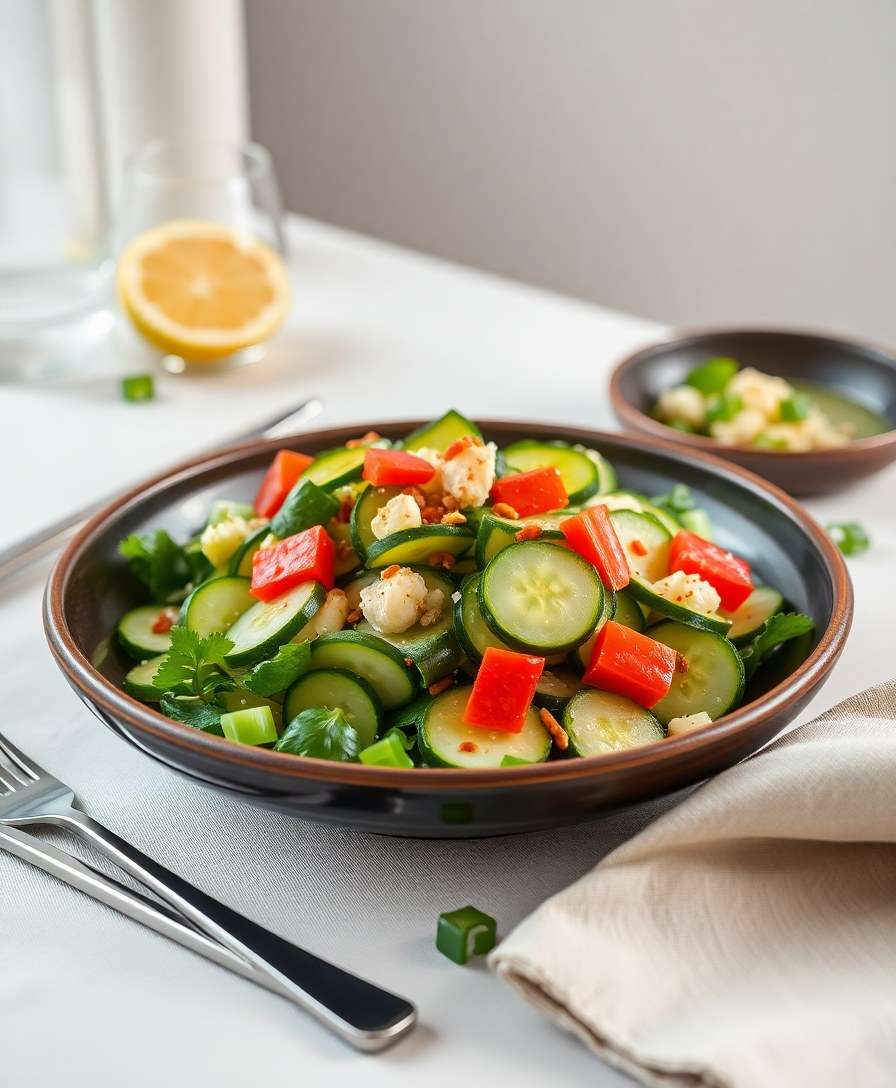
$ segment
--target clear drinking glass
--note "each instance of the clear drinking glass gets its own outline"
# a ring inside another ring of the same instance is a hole
[[[158,141],[146,145],[128,158],[124,169],[113,236],[113,248],[117,255],[136,237],[151,228],[177,220],[203,220],[225,225],[240,235],[262,241],[284,259],[288,257],[280,195],[270,155],[265,148],[252,142],[238,145],[211,141],[176,142]],[[209,362],[191,364],[191,360],[155,348],[138,334],[126,316],[122,314],[118,324],[132,354],[143,361],[159,363],[171,373],[182,373],[193,365],[205,369],[210,365],[239,365],[256,361],[265,355],[262,342]]]

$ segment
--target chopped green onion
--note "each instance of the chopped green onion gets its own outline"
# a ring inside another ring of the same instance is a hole
[[[152,375],[146,374],[124,377],[121,382],[121,390],[124,401],[133,403],[149,401],[153,400],[155,396],[154,379]]]
[[[436,939],[436,947],[442,954],[459,965],[465,964],[471,955],[485,955],[495,946],[497,935],[496,919],[469,905],[454,911],[439,915]]]
[[[668,421],[667,426],[680,432],[690,434],[695,433],[695,428],[690,424],[682,420],[675,419],[675,420]]]
[[[864,528],[857,522],[832,523],[827,527],[830,537],[844,555],[850,557],[858,555],[866,551],[870,546],[870,539]]]
[[[220,723],[225,737],[235,742],[256,746],[276,742],[278,738],[271,707],[264,705],[235,711],[221,715]]]
[[[738,370],[738,364],[734,359],[726,357],[715,357],[708,360],[703,364],[691,370],[687,376],[686,383],[706,395],[721,393]]]
[[[678,518],[682,526],[687,530],[711,542],[713,538],[711,521],[707,512],[700,507],[680,512]]]
[[[787,422],[798,422],[807,418],[812,408],[812,399],[803,393],[797,392],[780,402],[779,408],[780,420]]]
[[[358,756],[360,762],[367,765],[400,768],[412,768],[414,764],[407,754],[403,743],[399,738],[397,730],[391,730],[386,736],[361,751]]]
[[[753,440],[753,446],[759,449],[785,451],[788,449],[788,443],[786,438],[778,436],[771,436],[766,433],[761,433]]]
[[[526,765],[530,765],[532,761],[523,759],[509,754],[504,755],[500,764],[501,767],[506,767]]]
[[[726,422],[731,420],[743,409],[743,397],[737,393],[727,393],[723,392],[710,398],[707,404],[706,418],[709,423],[718,422]]]

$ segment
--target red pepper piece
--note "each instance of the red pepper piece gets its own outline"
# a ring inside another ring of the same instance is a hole
[[[748,598],[754,588],[749,564],[744,560],[691,532],[683,530],[678,532],[671,543],[669,570],[697,575],[715,588],[721,599],[721,608],[732,613]]]
[[[257,516],[270,518],[279,510],[287,495],[302,474],[312,462],[313,458],[301,453],[288,450],[279,450],[275,456],[263,479],[254,503]]]
[[[630,573],[624,551],[613,526],[607,507],[602,504],[586,509],[583,513],[562,522],[560,528],[571,548],[596,568],[604,584],[613,591],[623,588],[630,582]]]
[[[671,686],[676,664],[676,652],[669,647],[613,621],[606,621],[595,640],[589,665],[583,677],[585,684],[629,698],[645,708],[651,708],[667,694]]]
[[[273,600],[303,582],[320,581],[328,590],[334,585],[335,544],[322,526],[314,526],[255,553],[253,560],[252,578],[250,590],[253,595],[263,601]]]
[[[401,486],[423,484],[431,480],[435,474],[435,468],[424,459],[403,451],[377,448],[367,450],[365,455],[362,478],[375,486],[397,485]]]
[[[465,723],[490,730],[516,733],[521,731],[535,691],[536,685],[544,667],[544,658],[494,647],[487,647],[479,668],[463,717]]]
[[[554,467],[545,467],[500,478],[495,482],[490,493],[494,503],[505,503],[512,507],[520,517],[528,516],[564,508],[568,502],[568,496],[559,473]]]

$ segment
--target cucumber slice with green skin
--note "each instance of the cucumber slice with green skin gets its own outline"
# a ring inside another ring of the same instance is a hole
[[[488,647],[509,649],[508,645],[493,632],[482,615],[479,600],[478,589],[481,575],[477,572],[465,580],[460,589],[460,596],[454,606],[454,631],[463,649],[472,660],[479,661]]]
[[[451,569],[451,577],[459,581],[471,574],[478,572],[478,565],[474,557],[468,556],[457,561]]]
[[[696,611],[674,601],[670,601],[656,593],[650,584],[633,575],[627,588],[633,597],[654,612],[660,615],[695,628],[723,635],[727,634],[731,625],[729,621],[717,614],[707,615]]]
[[[364,680],[343,669],[333,668],[323,668],[310,671],[295,681],[286,693],[283,706],[283,720],[287,727],[300,712],[313,708],[340,709],[358,734],[361,748],[369,746],[376,738],[382,724],[383,716],[382,706],[373,688]]]
[[[682,525],[677,519],[667,512],[649,502],[643,501],[641,504],[644,513],[653,517],[674,537],[681,529]]]
[[[673,536],[657,519],[650,515],[627,510],[617,510],[610,513],[611,522],[626,556],[631,573],[648,582],[657,581],[668,574],[670,545]]]
[[[381,508],[394,497],[402,493],[402,488],[398,486],[376,487],[368,486],[357,499],[352,509],[350,524],[351,539],[354,549],[362,559],[366,556],[368,547],[378,539],[371,529],[371,522]]]
[[[266,526],[249,535],[239,546],[231,557],[229,564],[229,574],[245,577],[251,577],[252,571],[252,563],[254,555],[259,549],[262,543],[270,533],[270,529]]]
[[[631,700],[615,694],[585,688],[573,697],[566,706],[563,723],[569,738],[569,748],[573,753],[582,757],[596,756],[638,747],[663,740],[665,735],[663,727],[654,715]]]
[[[576,443],[573,448],[577,451],[585,454],[597,466],[599,479],[597,494],[604,494],[614,491],[617,487],[617,477],[613,466],[598,451]]]
[[[587,668],[590,662],[594,641],[607,620],[616,618],[619,595],[604,587],[604,606],[599,620],[595,628],[588,638],[575,649],[572,663],[579,666],[583,672]]]
[[[772,587],[760,586],[755,588],[743,604],[734,612],[719,612],[722,617],[731,621],[731,625],[726,633],[728,639],[738,645],[748,642],[752,639],[765,622],[781,610],[783,606],[783,596]]]
[[[515,542],[516,535],[525,525],[536,524],[542,528],[541,540],[554,540],[562,543],[565,539],[557,527],[563,517],[541,516],[533,516],[516,520],[504,519],[492,513],[485,513],[481,519],[477,530],[475,548],[475,559],[479,568],[484,568],[491,559],[502,550]]]
[[[157,702],[161,700],[163,692],[153,684],[153,678],[166,654],[161,654],[138,664],[125,675],[122,684],[123,689],[130,695],[144,702]]]
[[[528,709],[521,732],[492,731],[466,724],[462,718],[472,688],[464,687],[450,690],[436,697],[428,706],[420,724],[418,735],[418,745],[424,760],[429,766],[468,769],[492,769],[501,766],[504,757],[510,755],[530,763],[542,762],[547,759],[551,749],[551,739],[534,708]],[[471,744],[475,746],[472,752],[460,748]]]
[[[638,632],[643,632],[646,626],[644,613],[634,597],[627,588],[616,592],[617,606],[613,617],[616,622]]]
[[[281,645],[291,640],[315,614],[324,602],[326,591],[319,582],[305,582],[270,602],[255,601],[225,633],[234,645],[226,660],[229,665],[235,666],[253,663],[273,655]]]
[[[474,535],[463,526],[428,525],[393,533],[369,546],[367,550],[366,562],[367,568],[376,569],[392,565],[407,566],[411,564],[426,564],[429,558],[440,553],[447,553],[453,556],[461,556],[474,545]]]
[[[556,716],[562,714],[567,704],[573,696],[577,694],[582,687],[582,681],[572,670],[559,668],[551,670],[545,669],[539,679],[533,700],[535,704],[548,710]]]
[[[714,721],[736,706],[742,698],[745,676],[743,663],[733,644],[723,636],[672,621],[665,621],[648,629],[648,636],[668,646],[683,656],[687,664],[687,671],[675,673],[668,693],[651,711],[665,725],[674,717],[687,716],[704,710]]]
[[[425,687],[453,672],[460,664],[464,655],[453,629],[453,614],[451,598],[456,586],[448,576],[434,568],[416,567],[417,571],[423,579],[428,592],[437,589],[442,591],[444,598],[442,612],[439,618],[426,628],[418,624],[401,633],[382,634],[374,629],[366,619],[357,623],[356,630],[375,635],[398,649],[403,656],[411,658]]]
[[[343,588],[346,595],[349,612],[360,608],[360,594],[362,589],[378,580],[380,571],[365,571],[356,574],[344,583]]]
[[[308,467],[299,479],[299,483],[309,480],[325,490],[330,491],[352,481],[360,479],[367,447],[357,447],[349,449],[345,447],[339,447],[320,453]]]
[[[327,531],[336,545],[336,553],[334,561],[334,573],[337,578],[343,577],[357,570],[361,565],[361,559],[353,546],[351,538],[350,527],[348,523],[333,519],[326,526]],[[345,548],[344,554],[340,554],[340,549]]]
[[[599,491],[601,482],[599,465],[582,449],[578,449],[563,442],[542,442],[534,440],[524,440],[505,447],[503,452],[508,468],[514,472],[525,472],[540,468],[553,467],[558,471],[567,493],[569,504],[575,504],[584,501]]]
[[[402,448],[410,452],[418,449],[429,448],[442,452],[456,440],[467,435],[471,435],[481,437],[481,432],[475,424],[455,410],[451,409],[438,419],[415,430],[402,442]]]
[[[346,630],[317,638],[311,645],[311,669],[330,667],[344,669],[368,682],[375,691],[385,709],[390,710],[403,706],[412,701],[417,689],[415,674],[409,669],[401,652],[381,638],[359,631]]]
[[[228,631],[240,616],[256,603],[256,599],[250,594],[250,578],[232,575],[225,575],[210,579],[197,587],[182,604],[180,622],[189,629],[204,637],[212,633]]]
[[[605,597],[602,583],[594,568],[573,551],[540,540],[513,544],[496,555],[484,569],[479,585],[480,606],[487,623],[497,635],[514,648],[538,654],[554,654],[571,649],[586,639],[595,629],[602,615]]]
[[[122,649],[131,657],[139,661],[165,653],[170,647],[171,637],[169,632],[158,633],[151,630],[166,609],[160,605],[140,606],[128,612],[122,617],[117,626],[117,637]]]

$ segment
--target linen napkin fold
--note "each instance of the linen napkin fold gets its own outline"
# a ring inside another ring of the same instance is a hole
[[[728,1088],[875,1088],[896,1085],[896,681],[851,698],[708,783],[527,918],[491,953],[490,966],[529,1000],[609,1062],[647,1085]]]

